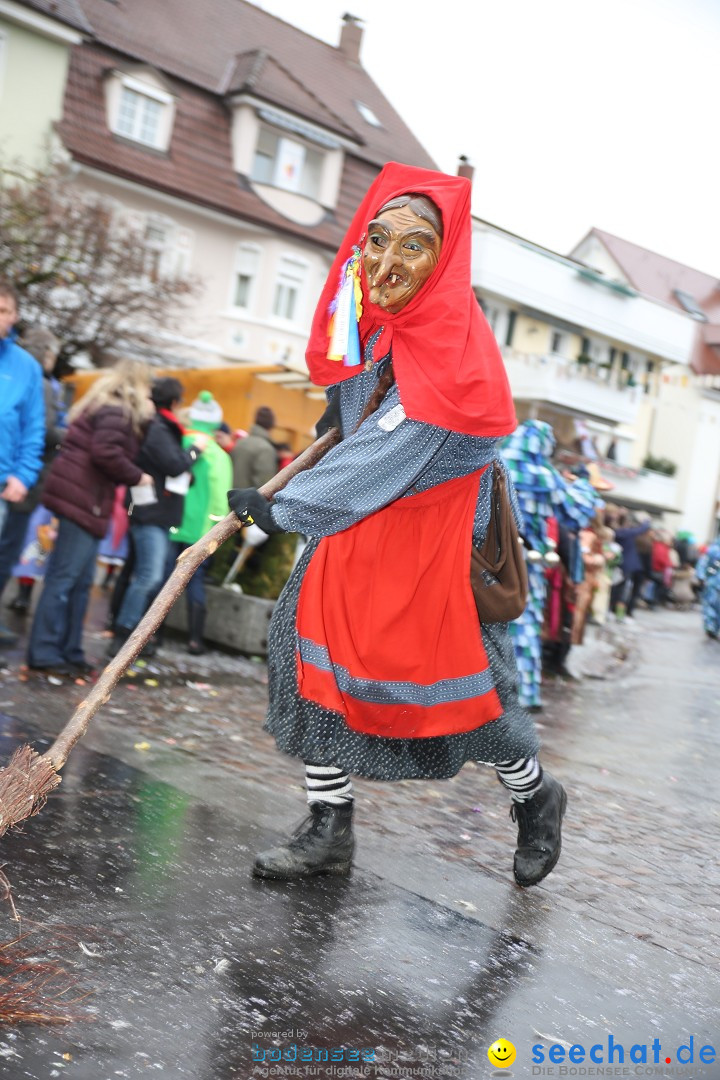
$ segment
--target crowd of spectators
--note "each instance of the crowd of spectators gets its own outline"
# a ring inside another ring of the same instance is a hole
[[[115,656],[167,579],[178,556],[227,514],[227,489],[259,488],[293,457],[289,446],[271,438],[277,419],[269,406],[258,407],[250,431],[232,430],[223,419],[223,408],[208,390],[186,404],[182,382],[172,377],[153,378],[147,365],[125,359],[100,374],[87,392],[68,409],[62,387],[54,374],[61,344],[45,327],[30,328],[17,338],[18,296],[8,284],[0,286],[0,595],[11,578],[17,579],[6,604],[19,614],[30,611],[34,583],[45,578],[29,629],[28,667],[64,677],[85,677],[95,666],[83,650],[83,628],[99,557],[119,566],[109,610],[112,636],[106,656]],[[524,616],[511,626],[520,674],[522,704],[541,709],[541,671],[566,674],[569,649],[583,643],[587,622],[602,624],[609,619],[633,619],[637,608],[691,604],[703,590],[704,624],[710,638],[720,634],[720,547],[699,548],[688,533],[672,534],[647,516],[608,502],[597,477],[584,467],[556,470],[551,461],[555,441],[550,426],[528,420],[506,441],[502,451],[514,481],[523,518],[530,577],[530,599]],[[193,655],[204,651],[207,561],[197,571],[186,589],[188,648]],[[268,535],[255,525],[244,533],[245,554],[265,543]],[[15,645],[18,636],[0,620],[0,646]],[[147,655],[157,648],[158,636],[145,646]]]
[[[32,611],[27,650],[27,667],[60,678],[82,678],[91,675],[99,662],[84,655],[83,630],[100,557],[109,566],[105,584],[114,583],[109,615],[112,634],[106,657],[113,656],[139,622],[171,571],[178,556],[228,513],[227,491],[238,484],[259,486],[271,478],[288,456],[289,446],[271,441],[276,418],[267,405],[257,409],[251,431],[233,430],[224,422],[222,406],[207,389],[187,404],[180,379],[153,376],[147,364],[125,359],[100,372],[86,392],[68,408],[61,385],[54,375],[61,344],[45,327],[32,328],[17,337],[18,297],[13,287],[0,283],[0,595],[12,578],[7,605],[20,615]],[[197,570],[186,589],[188,649],[193,655],[203,652],[207,601],[205,587],[207,561]],[[0,646],[14,646],[19,636],[0,621]],[[38,579],[44,582],[33,611],[32,589]],[[267,537],[254,537],[256,547]],[[152,653],[156,639],[145,650]]]

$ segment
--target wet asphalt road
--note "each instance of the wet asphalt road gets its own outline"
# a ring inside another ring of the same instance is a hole
[[[608,679],[550,685],[542,722],[543,762],[569,789],[562,861],[542,886],[524,892],[512,884],[513,831],[504,794],[488,769],[467,767],[454,781],[387,785],[356,782],[358,855],[352,878],[296,884],[256,882],[250,876],[253,854],[302,818],[302,765],[279,756],[261,727],[266,692],[264,664],[214,653],[194,661],[174,645],[123,682],[67,765],[61,786],[40,815],[1,844],[16,903],[41,957],[56,950],[87,996],[75,1006],[81,1018],[64,1028],[5,1027],[0,1036],[0,1076],[9,1079],[59,1077],[86,1080],[154,1076],[173,1080],[226,1080],[259,1076],[448,1076],[463,1080],[492,1076],[563,1075],[546,1071],[549,1045],[557,1042],[556,1059],[574,1044],[587,1052],[575,1075],[588,1075],[590,1046],[605,1062],[609,1038],[624,1046],[626,1074],[720,1078],[720,1064],[699,1064],[700,1046],[720,1047],[720,874],[716,858],[720,804],[716,780],[720,716],[720,645],[703,638],[698,612],[639,612],[631,657]],[[0,672],[1,760],[20,742],[48,738],[63,725],[86,690],[20,679],[14,652],[7,672]],[[491,1066],[486,1050],[498,1037],[512,1041],[518,1053],[509,1074]],[[692,1036],[695,1063],[679,1070],[677,1048]],[[629,1062],[630,1047],[647,1047],[647,1066]],[[100,656],[105,641],[91,630],[87,651]],[[1,914],[6,941],[17,932],[7,910]],[[542,1046],[546,1062],[534,1065],[532,1046]],[[653,1065],[653,1039],[662,1053]]]

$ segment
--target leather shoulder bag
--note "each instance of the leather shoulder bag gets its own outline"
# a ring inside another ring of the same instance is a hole
[[[528,583],[523,544],[518,532],[508,494],[505,474],[498,462],[493,462],[492,502],[490,518],[485,539],[481,548],[471,547],[471,583],[479,618],[482,623],[509,622],[519,617],[527,607]]]

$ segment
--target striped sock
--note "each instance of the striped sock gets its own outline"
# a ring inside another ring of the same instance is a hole
[[[306,762],[306,782],[308,803],[325,802],[335,806],[346,805],[352,802],[353,798],[352,787],[348,774],[341,769],[334,766],[318,765]]]
[[[542,783],[543,773],[537,756],[533,756],[526,759],[519,759],[515,761],[496,763],[495,766],[499,781],[510,791],[513,802],[525,802],[532,798]]]

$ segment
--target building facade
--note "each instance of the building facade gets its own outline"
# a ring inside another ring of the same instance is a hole
[[[286,435],[297,450],[312,436],[307,414],[319,411],[322,392],[309,384],[303,355],[314,307],[339,241],[366,188],[388,159],[431,168],[435,164],[361,66],[362,25],[351,15],[344,15],[337,46],[318,40],[244,0],[176,0],[171,21],[162,5],[136,0],[0,0],[0,152],[33,164],[49,151],[70,161],[76,187],[102,197],[147,238],[159,274],[194,275],[202,289],[175,330],[158,333],[158,348],[171,365],[227,369],[222,382],[232,396],[231,370],[244,369],[231,410],[236,420],[246,422],[251,405],[271,399]],[[476,218],[473,227],[473,285],[503,351],[520,418],[538,416],[552,423],[566,460],[595,456],[613,487],[612,499],[663,514],[669,525],[690,529],[701,539],[716,532],[720,473],[720,295],[716,280],[594,229],[567,258]],[[258,370],[248,390],[247,366]]]
[[[81,44],[90,27],[81,9],[74,0],[62,0],[55,4],[30,5],[12,0],[0,0],[0,156],[10,164],[17,161],[32,165],[37,164],[59,149],[54,127],[62,119],[64,98],[72,48]]]
[[[676,465],[678,497],[682,513],[680,528],[690,530],[701,543],[719,534],[720,521],[720,283],[716,277],[689,267],[601,230],[592,229],[572,253],[605,279],[635,289],[687,317],[692,327],[692,337],[687,362],[681,371],[667,371],[662,379],[647,450],[655,460],[664,459]]]
[[[304,349],[315,304],[336,249],[360,198],[386,160],[396,157],[413,165],[434,167],[430,158],[364,70],[359,59],[363,29],[355,18],[345,15],[337,47],[312,37],[244,0],[209,0],[205,4],[177,3],[174,21],[144,0],[125,0],[121,6],[102,0],[80,0],[92,34],[71,49],[63,115],[56,131],[75,168],[77,185],[116,201],[118,213],[127,214],[157,247],[158,265],[164,273],[191,273],[202,281],[202,295],[189,313],[177,339],[194,363],[279,363],[304,372]]]
[[[279,428],[297,449],[310,438],[313,427],[298,419],[298,391],[312,396],[316,415],[323,395],[307,380],[304,353],[315,305],[338,245],[363,194],[388,159],[433,168],[434,162],[361,66],[362,25],[352,16],[344,15],[336,47],[311,36],[244,0],[177,0],[169,20],[166,6],[139,0],[0,0],[0,17],[11,7],[16,17],[6,67],[13,70],[13,100],[24,104],[14,112],[3,111],[4,133],[18,158],[35,162],[52,136],[54,153],[66,156],[77,188],[106,199],[116,215],[144,232],[160,274],[193,275],[201,287],[177,326],[157,335],[164,365],[202,368],[256,366],[267,383],[248,396],[244,378],[237,381],[244,404],[268,392],[280,417]],[[44,113],[34,118],[33,105],[43,93],[25,94],[22,79],[43,70],[42,92],[53,75]],[[281,389],[293,390],[283,402]]]
[[[625,281],[611,279],[579,259],[560,255],[476,218],[473,237],[473,286],[503,352],[519,418],[541,418],[554,427],[561,461],[595,460],[612,488],[607,498],[660,516],[673,528],[687,527],[689,491],[693,472],[685,460],[674,460],[677,467],[672,477],[649,466],[663,444],[658,435],[664,422],[667,392],[688,383],[696,323],[687,312],[647,295]]]

